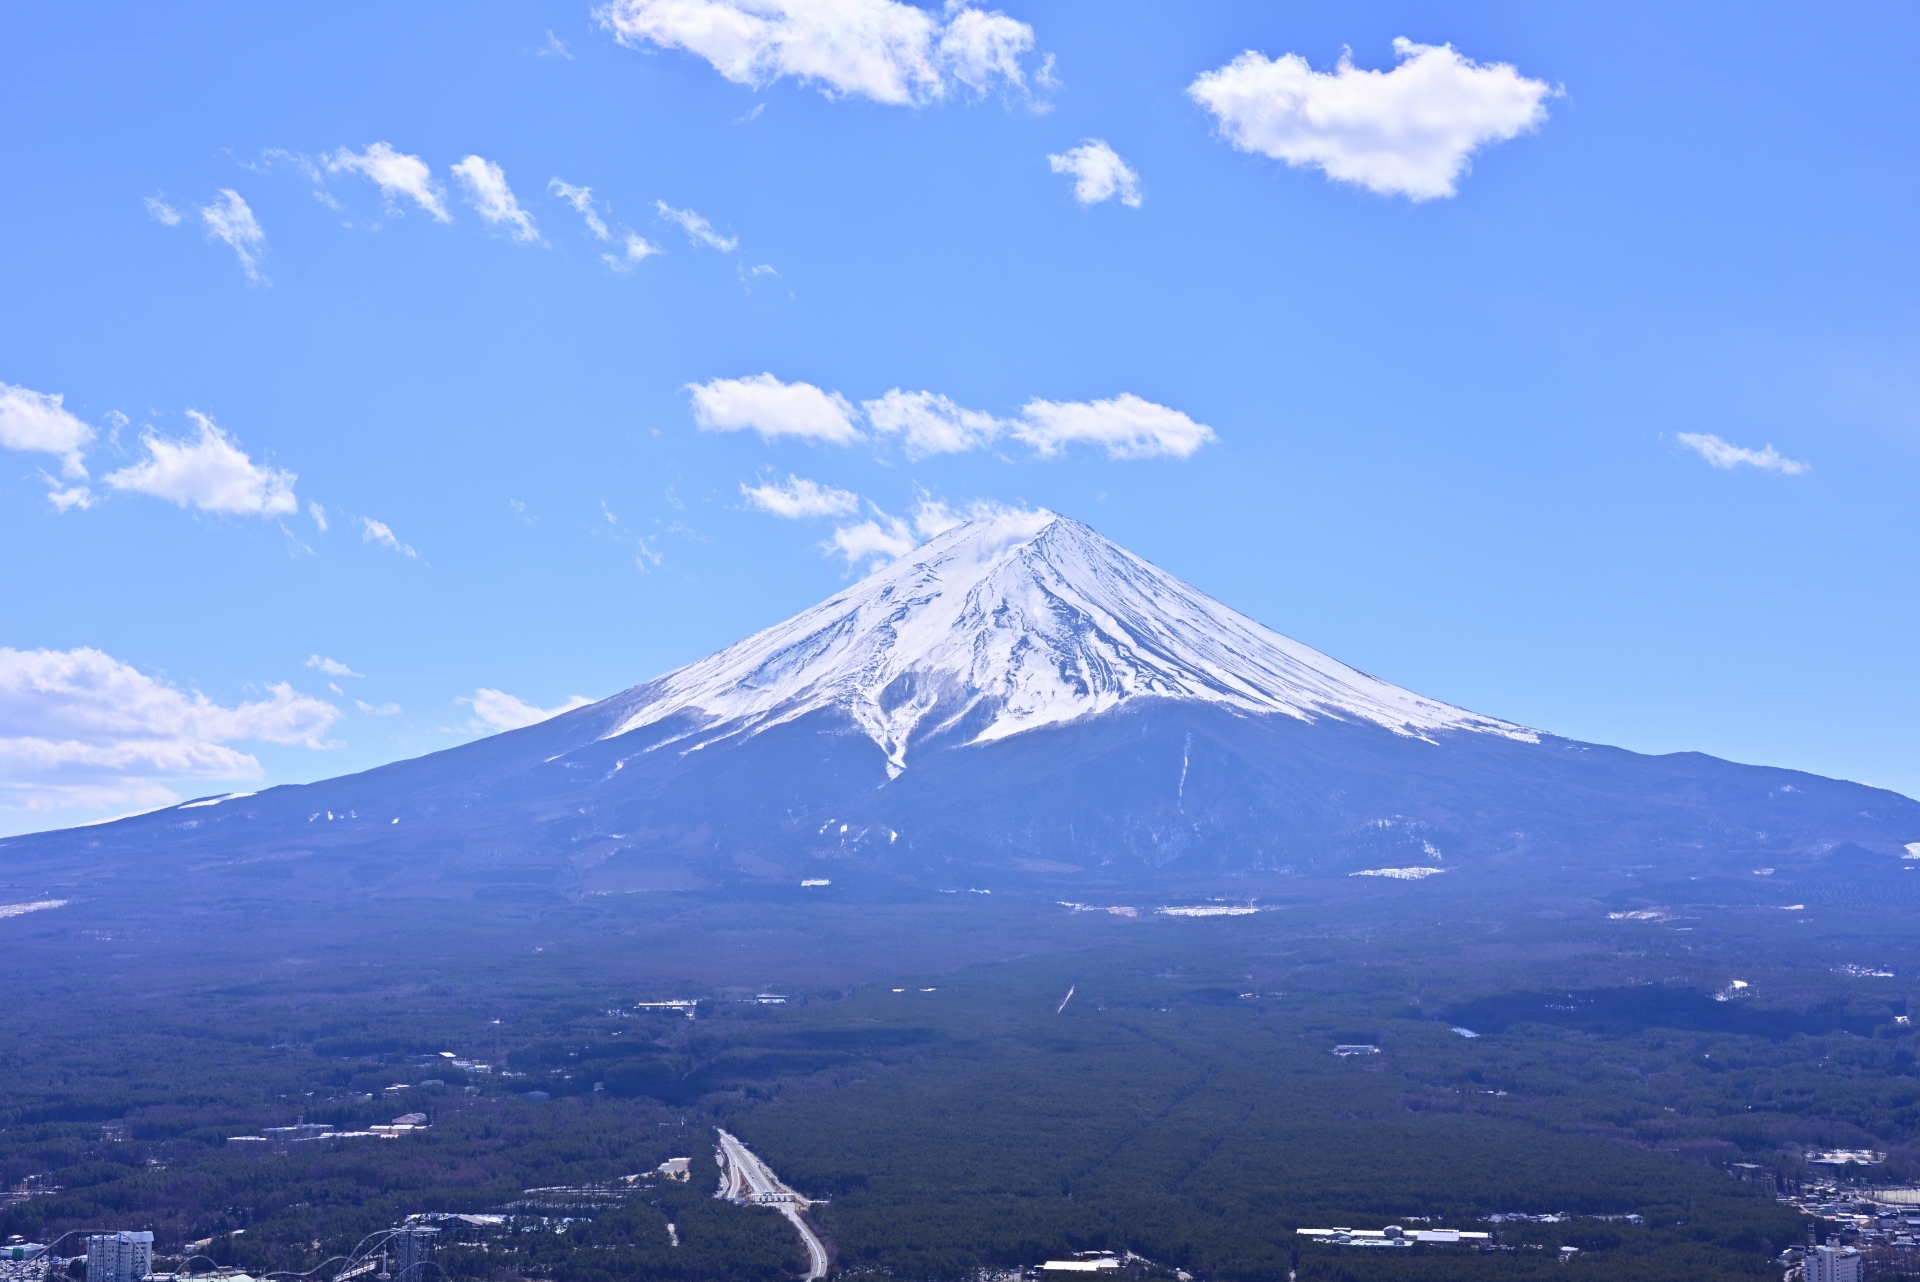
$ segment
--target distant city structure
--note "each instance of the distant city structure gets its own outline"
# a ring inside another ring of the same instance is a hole
[[[389,1244],[392,1255],[391,1271],[394,1282],[425,1282],[426,1273],[439,1270],[433,1260],[435,1244],[440,1232],[438,1228],[414,1224],[410,1224],[395,1233]]]
[[[1376,1045],[1368,1044],[1342,1044],[1336,1046],[1331,1053],[1338,1057],[1344,1057],[1363,1056],[1379,1054],[1380,1050]]]
[[[639,1010],[666,1010],[684,1014],[690,1020],[695,1019],[699,999],[687,999],[685,1000],[676,1000],[636,1003],[634,1009]]]
[[[334,1131],[327,1124],[301,1123],[293,1126],[264,1128],[259,1136],[228,1136],[224,1146],[231,1152],[244,1155],[291,1154],[320,1151],[346,1140],[373,1138],[394,1139],[403,1135],[430,1128],[426,1114],[415,1112],[401,1115],[388,1124],[372,1126],[366,1131]]]
[[[683,1157],[669,1159],[662,1163],[657,1169],[660,1174],[666,1178],[682,1182],[690,1181],[690,1158]]]
[[[153,1235],[150,1231],[120,1232],[90,1235],[87,1240],[86,1271],[88,1282],[142,1282],[152,1273]]]
[[[1344,1227],[1320,1228],[1300,1228],[1295,1231],[1299,1235],[1335,1244],[1368,1247],[1401,1248],[1421,1244],[1479,1244],[1491,1241],[1491,1234],[1483,1231],[1465,1231],[1449,1229],[1427,1229],[1409,1230],[1397,1225],[1390,1225],[1380,1230],[1361,1230]]]
[[[1849,1246],[1822,1245],[1809,1249],[1804,1264],[1804,1282],[1862,1282],[1864,1274],[1861,1254],[1856,1248]]]

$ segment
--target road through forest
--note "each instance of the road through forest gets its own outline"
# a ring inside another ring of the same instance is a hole
[[[718,1130],[722,1177],[720,1189],[716,1196],[774,1206],[792,1223],[805,1245],[809,1259],[806,1282],[825,1277],[828,1267],[828,1257],[824,1245],[802,1216],[808,1201],[781,1181],[768,1166],[735,1137],[724,1130]]]

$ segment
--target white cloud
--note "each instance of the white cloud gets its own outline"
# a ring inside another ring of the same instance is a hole
[[[232,189],[220,189],[220,200],[199,210],[202,223],[206,227],[209,240],[217,240],[227,244],[233,249],[250,282],[259,283],[265,279],[259,269],[258,254],[265,249],[265,233],[242,197]]]
[[[256,758],[226,745],[250,740],[320,749],[332,747],[323,737],[341,712],[328,703],[298,693],[285,683],[269,687],[269,698],[227,708],[196,692],[186,694],[95,649],[19,651],[0,647],[0,803],[4,808],[43,811],[75,806],[156,805],[178,800],[167,784],[184,780],[260,778],[263,772]]]
[[[318,654],[312,654],[304,665],[332,677],[353,677],[358,678],[364,675],[354,671],[344,664]]]
[[[182,220],[183,215],[165,201],[162,193],[144,198],[144,204],[151,217],[166,226],[177,226]]]
[[[1047,158],[1053,172],[1071,174],[1074,178],[1074,197],[1082,205],[1098,204],[1117,195],[1123,205],[1138,208],[1142,202],[1138,174],[1102,139],[1086,139],[1082,145],[1059,155],[1050,154]]]
[[[1732,444],[1713,434],[1679,433],[1676,438],[1681,444],[1697,453],[1715,469],[1732,470],[1744,465],[1785,475],[1800,475],[1811,469],[1809,464],[1781,456],[1771,444],[1758,451]]]
[[[576,695],[563,704],[550,709],[540,709],[498,689],[478,688],[472,697],[462,697],[457,701],[471,706],[475,714],[469,723],[470,728],[478,732],[489,733],[520,728],[538,723],[557,715],[591,704],[593,700]]]
[[[84,485],[64,487],[57,479],[41,470],[40,477],[49,487],[48,498],[57,510],[63,513],[73,508],[88,509],[93,505],[94,496],[90,488]]]
[[[786,482],[768,481],[758,486],[740,485],[741,493],[753,507],[776,516],[791,519],[852,515],[858,511],[859,501],[857,494],[791,475]]]
[[[558,195],[569,203],[583,218],[592,234],[604,243],[611,240],[611,231],[595,210],[591,187],[571,185],[556,177],[549,182],[549,192]]]
[[[880,398],[862,404],[871,424],[879,433],[903,435],[908,456],[919,459],[934,454],[963,452],[992,443],[1008,425],[988,413],[963,408],[944,396],[925,391],[907,392],[894,388]]]
[[[784,384],[769,373],[737,379],[715,379],[703,384],[690,385],[695,421],[703,431],[757,430],[768,442],[785,435],[832,444],[847,444],[860,439],[851,404],[843,397],[806,383]]]
[[[911,518],[892,517],[875,505],[869,504],[874,518],[859,523],[837,528],[822,546],[825,553],[843,555],[850,570],[864,563],[879,565],[891,563],[933,537],[968,520],[1027,513],[1031,510],[986,500],[976,500],[958,508],[921,491]]]
[[[329,525],[324,507],[318,501],[309,501],[307,511],[321,533],[327,533]]]
[[[723,253],[732,252],[738,245],[737,237],[724,237],[717,233],[706,219],[691,209],[676,209],[661,201],[655,201],[661,218],[678,224],[695,244],[713,248]]]
[[[388,525],[372,518],[362,517],[363,542],[373,543],[410,558],[418,559],[416,550],[398,540]]]
[[[1553,92],[1545,82],[1523,77],[1510,63],[1478,64],[1457,54],[1450,45],[1423,45],[1398,37],[1393,44],[1399,64],[1389,72],[1356,69],[1345,53],[1332,73],[1315,72],[1301,55],[1287,54],[1274,61],[1250,50],[1223,67],[1198,76],[1187,94],[1212,114],[1225,138],[1240,150],[1261,153],[1295,167],[1318,166],[1332,179],[1355,183],[1381,195],[1404,195],[1416,201],[1452,196],[1475,150],[1533,129],[1546,119],[1545,101]]]
[[[292,488],[298,476],[291,472],[255,464],[211,418],[195,411],[186,411],[200,428],[194,440],[169,440],[148,429],[140,438],[148,456],[136,465],[106,475],[104,483],[118,490],[142,493],[205,511],[235,515],[282,516],[298,512],[298,502]]]
[[[661,247],[628,230],[624,235],[623,251],[618,254],[609,253],[602,255],[603,260],[614,270],[620,272],[628,271],[647,258],[664,252]]]
[[[703,59],[730,81],[760,87],[786,76],[818,85],[829,95],[863,96],[887,104],[916,105],[943,98],[958,84],[983,94],[997,82],[1024,87],[1020,58],[1034,45],[1032,28],[1001,14],[950,2],[941,15],[897,0],[611,0],[596,15],[621,43],[683,49]]]
[[[469,201],[490,225],[506,227],[511,238],[522,243],[538,242],[540,237],[532,215],[520,205],[505,178],[502,167],[476,155],[469,155],[451,168],[466,189]]]
[[[572,60],[573,56],[567,46],[552,30],[548,29],[546,33],[547,43],[535,51],[537,57],[555,57],[565,60]]]
[[[822,546],[829,552],[844,556],[850,569],[864,562],[890,563],[909,552],[920,543],[909,523],[899,518],[878,514],[877,518],[835,529],[830,539]]]
[[[0,447],[18,451],[52,454],[60,457],[63,475],[83,480],[87,475],[81,452],[95,438],[95,429],[63,408],[63,394],[48,394],[0,382]]]
[[[946,7],[950,17],[937,42],[938,60],[950,77],[984,95],[997,80],[1019,87],[1025,84],[1019,59],[1034,46],[1033,28],[996,11],[992,13],[951,3]]]
[[[362,713],[377,716],[385,716],[396,715],[402,711],[400,705],[392,702],[376,706],[357,699],[355,701],[356,706]]]
[[[1128,393],[1092,402],[1029,401],[1017,419],[1007,420],[963,407],[944,396],[927,391],[907,392],[897,388],[861,406],[872,428],[879,436],[899,436],[911,458],[982,448],[1007,434],[1033,447],[1042,458],[1059,457],[1071,443],[1099,445],[1111,459],[1186,458],[1218,438],[1212,429],[1183,413]],[[844,396],[806,383],[784,384],[769,373],[738,379],[717,379],[690,386],[695,418],[702,431],[757,430],[769,442],[783,435],[846,445],[862,439],[853,408]]]
[[[444,202],[444,194],[433,180],[430,167],[419,157],[398,152],[385,142],[375,142],[359,155],[343,148],[321,158],[329,173],[349,172],[358,173],[375,183],[390,205],[400,195],[409,198],[421,209],[443,223],[451,221]]]
[[[1186,459],[1203,446],[1218,439],[1212,429],[1191,419],[1185,414],[1125,392],[1117,397],[1089,402],[1056,402],[1034,399],[1023,408],[1023,418],[1013,429],[1015,436],[1036,448],[1043,457],[1057,457],[1070,442],[1102,445],[1111,459],[1136,459],[1162,457]]]

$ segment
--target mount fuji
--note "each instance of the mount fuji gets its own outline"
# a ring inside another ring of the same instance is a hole
[[[1634,878],[1747,877],[1755,866],[1813,872],[1837,859],[1896,873],[1920,831],[1920,802],[1872,787],[1686,753],[1655,757],[1576,742],[1429,699],[1338,662],[1224,606],[1072,520],[1042,511],[962,523],[823,603],[697,662],[538,725],[340,779],[194,802],[118,822],[0,842],[0,866],[21,886],[104,885],[123,875],[221,876],[264,867],[312,892],[483,896],[496,882],[561,901],[622,892],[742,893],[809,886],[882,897],[970,889],[1067,897],[1124,890],[1248,895],[1366,873],[1483,893],[1507,884],[1596,897]]]

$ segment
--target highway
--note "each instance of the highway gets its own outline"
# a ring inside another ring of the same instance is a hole
[[[825,1277],[829,1263],[826,1248],[802,1216],[809,1203],[806,1199],[781,1181],[768,1166],[735,1137],[722,1129],[718,1130],[721,1186],[716,1196],[772,1205],[792,1223],[805,1245],[809,1259],[806,1282]]]

